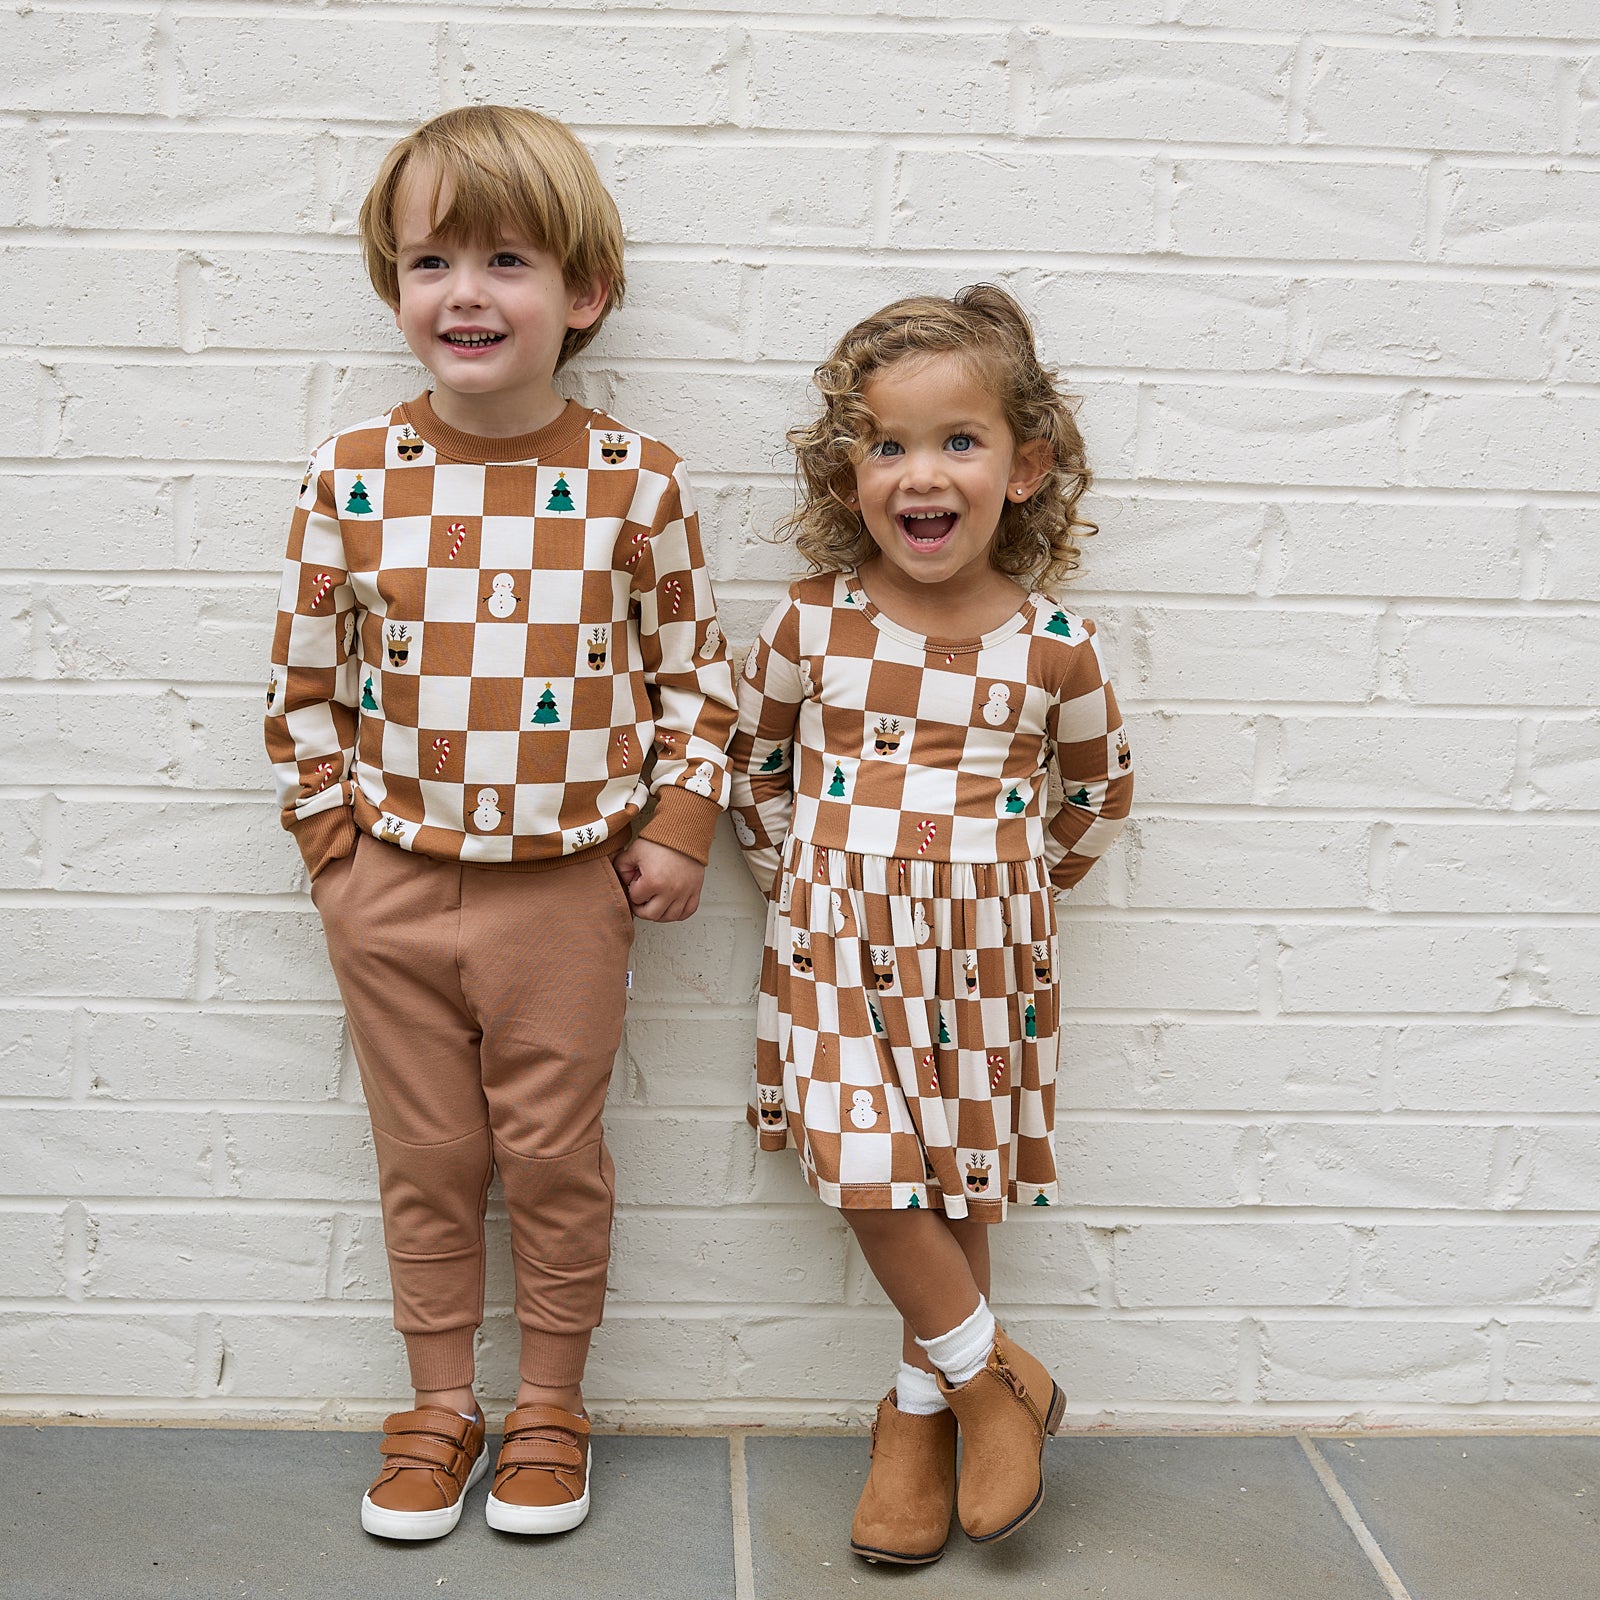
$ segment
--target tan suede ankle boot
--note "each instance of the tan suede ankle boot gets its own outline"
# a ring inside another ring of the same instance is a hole
[[[961,1430],[962,1450],[958,1513],[963,1530],[976,1542],[1002,1539],[1023,1525],[1035,1512],[1043,1499],[1042,1455],[1046,1438],[1057,1431],[1065,1408],[1065,1397],[1041,1363],[1013,1342],[997,1326],[994,1346],[983,1369],[961,1386],[953,1387],[939,1374],[939,1387],[950,1405]]]
[[[893,1389],[879,1404],[873,1425],[871,1467],[856,1510],[851,1535],[851,1550],[869,1561],[924,1565],[940,1558],[947,1540],[956,1487],[956,1419],[949,1409],[930,1416],[900,1412]]]

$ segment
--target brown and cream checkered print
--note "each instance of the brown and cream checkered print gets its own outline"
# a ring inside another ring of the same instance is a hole
[[[1005,623],[978,641],[927,641],[878,612],[849,572],[811,578],[794,585],[747,659],[733,750],[735,827],[752,869],[769,893],[752,1117],[764,1148],[781,1149],[792,1132],[809,1180],[823,1200],[846,1207],[942,1207],[948,1215],[1003,1216],[1008,1202],[1048,1206],[1057,1198],[1052,1136],[1058,993],[1053,891],[1074,884],[1119,833],[1132,798],[1132,759],[1091,625],[1035,594]]]
[[[653,791],[659,798],[654,837],[703,859],[729,786],[723,748],[734,717],[733,688],[684,466],[667,447],[575,402],[539,433],[507,439],[475,439],[439,421],[426,395],[329,439],[310,460],[292,522],[268,690],[267,738],[286,826],[296,830],[328,810],[351,805],[359,828],[421,854],[482,865],[551,862],[614,842]]]

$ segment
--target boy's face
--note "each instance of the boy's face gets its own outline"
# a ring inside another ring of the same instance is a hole
[[[556,259],[510,233],[488,246],[433,237],[431,208],[434,174],[413,168],[405,173],[396,196],[395,222],[399,303],[395,319],[410,349],[435,378],[434,410],[448,424],[476,434],[502,437],[536,430],[554,420],[564,405],[551,383],[566,329],[591,326],[605,307],[605,285],[568,288]],[[438,214],[447,215],[451,198],[448,180],[439,197]]]

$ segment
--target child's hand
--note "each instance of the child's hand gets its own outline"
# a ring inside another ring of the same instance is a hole
[[[697,910],[705,867],[689,856],[665,846],[640,838],[633,841],[613,858],[613,865],[636,916],[654,922],[685,920]]]

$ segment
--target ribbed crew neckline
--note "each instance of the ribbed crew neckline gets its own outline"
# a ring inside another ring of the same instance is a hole
[[[571,398],[553,421],[535,432],[505,437],[485,437],[458,430],[441,420],[432,407],[430,390],[402,406],[406,421],[422,438],[455,461],[478,464],[519,462],[539,459],[559,452],[580,435],[592,411]]]

